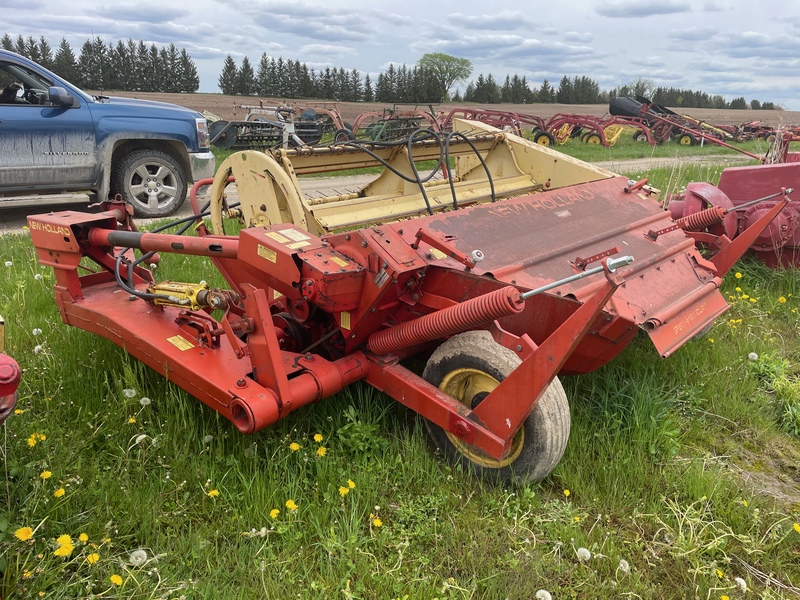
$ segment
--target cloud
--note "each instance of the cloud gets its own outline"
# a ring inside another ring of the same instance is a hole
[[[340,59],[357,53],[355,49],[350,47],[330,44],[309,44],[299,48],[299,52],[305,56],[316,57],[323,57],[329,60]]]
[[[611,18],[635,18],[691,12],[691,7],[690,3],[683,0],[611,0],[602,4],[596,8],[597,14]]]
[[[454,24],[462,28],[477,30],[514,30],[522,28],[528,28],[534,26],[534,22],[526,18],[523,12],[517,11],[503,11],[497,14],[489,15],[485,14],[481,15],[467,15],[460,13],[455,13],[449,16],[449,21]]]
[[[156,24],[167,21],[175,21],[187,17],[191,13],[187,10],[176,9],[172,7],[162,4],[140,3],[142,4],[134,4],[109,6],[99,5],[94,10],[95,14],[117,21],[124,21],[138,23]]]
[[[635,58],[631,60],[632,64],[650,68],[657,68],[666,67],[668,64],[664,59],[658,56],[649,56],[647,57]]]
[[[584,32],[569,31],[562,34],[563,39],[569,42],[590,43],[594,39],[594,35],[592,33]]]
[[[720,33],[719,28],[708,26],[706,27],[689,27],[671,31],[667,35],[668,38],[672,40],[689,41],[708,41],[716,36]]]

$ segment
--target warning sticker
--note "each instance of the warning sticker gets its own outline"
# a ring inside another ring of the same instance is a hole
[[[277,253],[274,251],[260,244],[258,244],[257,250],[257,254],[263,258],[273,263],[277,263]]]
[[[280,243],[286,243],[290,241],[290,240],[279,233],[277,232],[267,232],[266,235],[276,241]]]
[[[168,342],[172,344],[177,348],[182,351],[183,351],[196,347],[192,343],[181,336],[177,335],[166,339]]]
[[[330,260],[336,264],[342,267],[346,267],[349,263],[347,261],[335,256],[332,256]]]
[[[302,241],[304,242],[296,242],[288,245],[287,247],[291,249],[296,249],[304,247],[311,245],[311,243],[307,241]]]
[[[273,298],[274,300],[279,298],[283,296],[284,295],[280,292],[274,289],[273,290]]]
[[[310,239],[310,237],[302,232],[294,229],[286,229],[281,231],[282,234],[291,239],[295,241],[301,241]]]
[[[351,328],[351,316],[349,312],[345,311],[340,313],[340,327],[349,331]]]
[[[442,259],[446,257],[447,255],[443,252],[435,248],[430,248],[430,253],[437,259]]]

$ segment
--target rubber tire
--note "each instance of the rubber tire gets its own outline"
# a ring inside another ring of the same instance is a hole
[[[590,132],[583,135],[581,139],[584,143],[592,145],[602,145],[602,139],[600,135],[595,132]]]
[[[343,142],[352,141],[356,139],[355,135],[351,129],[344,128],[337,130],[334,134],[334,142]]]
[[[540,130],[533,136],[533,142],[545,146],[549,146],[551,147],[556,145],[555,138],[548,131]]]
[[[632,138],[634,141],[639,142],[645,142],[647,141],[647,137],[643,131],[639,130],[638,130],[633,133]]]
[[[121,194],[125,201],[133,207],[136,216],[150,218],[164,217],[173,213],[181,207],[187,195],[187,176],[183,167],[169,155],[158,150],[140,149],[132,152],[122,158],[113,170],[111,182],[112,194]],[[132,189],[133,183],[141,178],[139,169],[144,168],[149,172],[165,170],[159,178],[161,182],[168,183],[170,188],[175,188],[175,195],[163,199],[159,198],[157,208],[153,209],[144,201],[136,197]]]
[[[697,142],[694,136],[688,133],[682,133],[677,136],[676,140],[679,144],[685,146],[691,146],[696,145]]]
[[[491,467],[476,463],[459,451],[442,428],[426,419],[427,427],[434,442],[450,460],[481,477],[493,481],[510,481],[518,483],[533,483],[544,479],[557,465],[565,451],[570,431],[570,415],[569,404],[560,381],[556,377],[546,390],[522,426],[525,439],[519,456],[509,466]],[[500,382],[512,372],[521,362],[520,358],[512,351],[496,343],[487,331],[468,331],[455,336],[439,346],[429,359],[423,373],[423,378],[438,388],[447,375],[457,369],[470,368],[482,371]]]

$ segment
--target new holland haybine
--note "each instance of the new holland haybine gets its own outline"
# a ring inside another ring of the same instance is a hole
[[[529,481],[541,480],[555,467],[565,450],[570,428],[570,406],[557,376],[590,372],[613,360],[642,329],[665,358],[706,329],[728,306],[719,291],[721,278],[788,201],[788,190],[766,188],[764,195],[778,193],[780,200],[733,240],[721,235],[716,253],[710,259],[656,201],[651,188],[480,123],[455,120],[453,133],[416,132],[406,143],[346,143],[329,147],[236,153],[222,164],[211,187],[211,228],[197,216],[196,236],[137,231],[122,203],[107,203],[105,212],[89,215],[70,211],[29,217],[30,232],[40,262],[55,269],[55,297],[64,322],[110,339],[221,414],[245,434],[256,432],[303,406],[326,398],[361,379],[425,417],[434,440],[449,456],[488,477]],[[305,197],[298,174],[385,165],[383,173],[360,191],[326,197]],[[157,281],[148,265],[170,254],[196,255],[200,264],[218,269],[228,285],[215,289],[202,282]],[[419,172],[416,163],[429,158],[448,166],[443,179]],[[421,374],[403,362],[414,355],[427,361]],[[228,185],[236,181],[238,204]],[[234,234],[233,219],[243,228]]]

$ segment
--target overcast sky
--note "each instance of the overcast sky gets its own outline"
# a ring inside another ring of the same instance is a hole
[[[789,0],[559,0],[507,3],[472,0],[369,0],[179,0],[172,2],[145,0],[0,0],[2,34],[45,36],[55,48],[64,36],[77,54],[86,39],[97,35],[107,42],[130,38],[160,45],[172,43],[188,51],[197,65],[202,92],[219,92],[218,79],[225,57],[231,54],[238,66],[246,55],[256,69],[261,54],[301,61],[314,68],[342,67],[375,77],[392,63],[412,65],[425,53],[442,52],[471,60],[474,75],[492,73],[501,84],[507,74],[524,76],[537,88],[546,77],[556,88],[562,76],[587,76],[597,81],[603,91],[647,77],[658,86],[686,88],[724,96],[728,101],[739,96],[782,104],[790,110],[800,110],[800,2]]]

